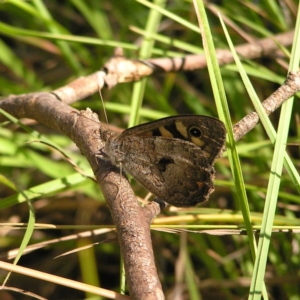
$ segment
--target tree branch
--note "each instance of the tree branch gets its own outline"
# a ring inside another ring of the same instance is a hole
[[[90,110],[79,112],[73,109],[67,105],[57,100],[53,94],[47,93],[35,93],[31,94],[18,96],[12,96],[0,102],[0,107],[8,112],[18,118],[31,118],[56,130],[67,136],[73,140],[84,155],[85,155],[93,170],[97,181],[107,202],[117,229],[118,237],[123,255],[129,288],[132,299],[162,299],[162,290],[155,266],[150,233],[150,225],[153,219],[160,211],[159,203],[153,202],[143,208],[139,205],[128,181],[125,177],[121,176],[119,170],[108,161],[98,157],[99,151],[104,145],[105,139],[108,135],[109,130],[99,123],[98,118]]]

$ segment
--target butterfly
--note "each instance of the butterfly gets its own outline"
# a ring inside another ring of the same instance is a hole
[[[109,159],[113,164],[120,167],[132,176],[152,193],[159,198],[172,205],[179,207],[188,207],[197,205],[199,203],[206,201],[214,190],[214,186],[213,182],[215,174],[214,165],[215,160],[221,156],[224,149],[226,137],[226,131],[223,123],[218,119],[206,116],[198,115],[181,115],[161,119],[130,128],[118,135],[112,136],[108,139],[105,146],[102,151],[105,159]]]

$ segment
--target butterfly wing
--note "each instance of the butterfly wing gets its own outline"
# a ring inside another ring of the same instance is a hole
[[[179,115],[181,116],[168,117],[133,127],[126,130],[121,134],[122,137],[133,136],[160,136],[189,141],[200,147],[204,155],[212,165],[216,159],[222,155],[226,138],[226,131],[223,123],[218,119],[206,116],[198,115]]]
[[[193,206],[206,200],[214,189],[213,181],[214,177],[214,173],[213,163],[221,154],[224,147],[226,134],[225,128],[223,124],[220,120],[206,116],[188,115],[169,117],[130,128],[108,141],[103,151],[115,165],[121,165],[124,170],[130,174],[156,196],[173,205],[180,207],[189,206]]]

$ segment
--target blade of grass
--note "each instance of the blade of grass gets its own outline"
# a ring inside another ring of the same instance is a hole
[[[153,3],[143,0],[138,0],[136,1],[152,9],[157,11],[163,15],[171,19],[189,29],[194,31],[198,33],[200,33],[199,28],[193,24],[189,22],[175,14]]]
[[[68,279],[63,277],[52,275],[52,274],[39,271],[28,268],[18,266],[14,266],[14,265],[6,262],[0,261],[0,269],[1,269],[28,276],[56,284],[83,291],[108,298],[108,299],[129,300],[130,298],[129,296],[121,295],[109,290],[89,285],[82,283],[78,281]]]
[[[30,86],[34,84],[36,88],[38,88],[42,89],[42,82],[37,77],[34,72],[32,72],[29,68],[25,66],[23,61],[12,51],[10,47],[8,47],[1,39],[0,42],[0,62],[4,64],[6,66],[17,76]]]
[[[99,287],[100,285],[100,280],[98,275],[97,264],[96,256],[94,247],[88,247],[83,250],[77,252],[78,256],[81,270],[82,278],[82,282],[87,284],[90,285]],[[84,247],[93,244],[93,242],[91,238],[88,237],[84,238],[78,239],[77,244],[78,248]],[[87,298],[95,296],[92,293],[86,292],[86,296]],[[103,298],[99,296],[93,300],[103,300]]]
[[[133,50],[137,50],[140,48],[136,45],[114,41],[101,40],[97,38],[94,38],[82,36],[78,36],[65,34],[53,33],[23,29],[23,28],[16,27],[0,22],[0,30],[1,34],[8,36],[32,36],[37,37],[54,40],[58,40],[75,42],[95,45],[99,45],[113,47],[120,47],[126,49]]]
[[[14,260],[13,265],[17,265],[18,262],[27,246],[28,245],[33,233],[35,225],[35,220],[36,220],[35,216],[35,212],[33,206],[31,202],[25,194],[20,189],[19,193],[23,195],[26,200],[27,203],[29,208],[29,213],[28,222],[25,233],[22,239],[17,255]],[[8,281],[11,274],[11,272],[9,272],[6,276],[3,282],[2,286],[5,286],[6,282]],[[16,191],[18,191],[18,189],[15,185]]]
[[[203,49],[196,45],[191,45],[191,44],[178,39],[175,39],[170,37],[155,33],[146,32],[146,31],[134,26],[130,26],[130,30],[137,33],[141,35],[145,38],[147,37],[155,40],[170,46],[171,47],[175,47],[181,50],[183,50],[190,53],[198,54],[203,53]],[[179,52],[177,58],[180,54]]]
[[[181,232],[180,235],[180,250],[178,258],[176,265],[177,265],[176,269],[180,269],[176,272],[177,274],[178,279],[179,279],[177,284],[181,286],[184,277],[187,287],[189,295],[189,299],[194,300],[199,300],[203,299],[198,289],[198,287],[195,279],[196,279],[195,273],[188,248],[187,232]]]
[[[277,137],[276,137],[274,153],[271,169],[271,174],[269,180],[263,219],[258,248],[258,256],[254,268],[254,272],[251,283],[249,299],[258,300],[260,299],[260,293],[266,267],[271,236],[272,232],[272,228],[281,180],[281,176],[284,162],[284,156],[289,130],[289,121],[291,117],[293,106],[293,97],[283,104],[279,121]],[[300,60],[300,16],[298,13],[297,18],[295,32],[295,39],[293,45],[290,66],[290,71],[296,71],[298,68]],[[298,8],[300,8],[300,4]]]
[[[140,53],[139,55],[141,59],[145,59],[150,57],[155,41],[149,37],[148,36],[148,32],[150,37],[151,33],[156,33],[158,30],[160,22],[162,17],[161,13],[151,9],[149,15],[147,22],[145,32],[146,30],[146,38],[144,38],[141,47]],[[133,94],[132,92],[131,108],[129,124],[129,128],[137,124],[138,124],[140,116],[140,111],[144,94],[147,78],[143,78],[139,81],[134,83]],[[165,0],[155,0],[154,3],[159,6],[164,6],[166,2]]]
[[[80,65],[79,60],[76,59],[76,55],[71,48],[69,44],[64,41],[57,41],[57,44],[66,59],[75,72],[76,71],[79,76],[83,67]],[[43,2],[44,1],[36,0],[32,0],[33,5],[35,6],[38,11],[45,19],[50,20],[52,21],[53,19],[49,11]],[[60,33],[60,31],[59,27],[55,26],[55,24],[46,22],[45,24],[50,32],[54,33],[55,34]]]
[[[263,124],[269,135],[273,137],[273,142],[276,138],[275,148],[268,187],[264,212],[262,226],[258,248],[258,254],[255,263],[250,292],[249,299],[260,299],[262,291],[264,291],[264,280],[263,282],[268,253],[268,252],[274,219],[281,177],[283,158],[288,155],[285,153],[285,147],[288,134],[289,122],[286,121],[291,119],[292,100],[288,102],[288,109],[284,104],[280,121],[281,120],[277,137],[275,137],[275,131],[258,98],[246,74],[230,40],[230,38],[224,24],[221,19],[222,25],[235,60],[249,94],[255,106]],[[291,178],[298,177],[295,171]],[[289,163],[289,169],[293,168],[292,162]],[[264,298],[267,298],[267,294],[264,293]]]
[[[80,0],[71,0],[71,2],[81,13],[98,35],[100,37],[105,40],[113,39],[113,33],[109,23],[108,16],[100,10],[95,10],[88,6],[88,2],[87,2]]]
[[[0,205],[0,209],[2,209],[21,203],[25,202],[27,197],[30,201],[39,197],[48,197],[60,191],[69,190],[70,188],[82,183],[90,179],[78,173],[73,174],[59,179],[53,180],[47,182],[30,188],[30,189],[23,191],[23,193],[18,193],[14,195],[1,199]],[[88,174],[93,177],[92,171],[91,170]]]
[[[243,215],[250,246],[253,259],[256,254],[256,245],[250,217],[250,213],[241,167],[233,136],[231,120],[221,76],[215,51],[214,45],[203,3],[201,0],[193,0],[203,36],[203,44],[208,64],[208,68],[216,101],[217,108],[221,119],[225,121],[228,136],[227,141],[228,141],[227,150],[228,155],[232,169],[236,190],[240,200],[241,209]]]

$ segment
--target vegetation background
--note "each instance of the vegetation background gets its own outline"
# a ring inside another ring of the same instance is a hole
[[[112,228],[112,219],[96,184],[87,178],[73,179],[76,172],[60,153],[53,148],[38,143],[31,132],[10,124],[4,124],[0,129],[0,219],[2,226],[0,239],[1,259],[5,259],[7,251],[18,248],[24,236],[24,227],[19,223],[28,223],[30,205],[25,201],[18,201],[17,194],[23,191],[41,191],[31,199],[35,214],[36,227],[29,244],[45,242],[45,247],[20,257],[19,265],[117,291],[120,287],[121,259],[115,232],[110,230],[97,236],[57,241],[47,244],[55,239],[62,239],[76,233],[97,228]],[[86,1],[82,0],[54,1],[8,1],[0,1],[0,95],[20,94],[38,91],[51,91],[79,77],[98,71],[112,55],[115,47],[121,46],[128,58],[138,58],[144,30],[151,20],[151,11],[144,1]],[[248,238],[238,230],[244,229],[238,194],[235,189],[226,153],[216,164],[216,190],[201,208],[179,209],[168,207],[153,222],[160,225],[160,229],[154,227],[152,237],[157,267],[167,299],[244,299],[248,297],[254,265],[249,248]],[[216,110],[207,69],[164,74],[147,77],[141,110],[133,100],[134,83],[125,83],[102,92],[109,123],[124,128],[135,122],[134,116],[137,112],[140,123],[171,115],[190,113],[217,116]],[[277,229],[285,229],[272,235],[264,279],[270,299],[300,299],[299,249],[299,192],[285,170],[282,175],[274,224]],[[233,1],[209,1],[207,12],[216,48],[229,48],[215,10],[219,11],[224,15],[233,43],[237,45],[289,31],[295,27],[298,0],[266,1]],[[191,1],[156,1],[171,14],[156,20],[157,33],[153,50],[142,57],[176,57],[192,53],[203,54],[201,37],[194,28],[198,23]],[[262,126],[258,126],[237,143],[253,225],[261,225],[274,148]],[[260,99],[265,99],[285,80],[289,58],[289,47],[283,54],[243,61],[244,66]],[[235,65],[222,66],[221,70],[233,124],[252,111],[253,107]],[[6,285],[32,292],[48,299],[92,299],[92,295],[73,289],[13,273]],[[23,120],[24,124],[41,133],[55,145],[59,145],[83,169],[88,170],[87,162],[69,139],[31,120]],[[299,171],[300,104],[296,99],[291,122],[287,150],[295,166]],[[103,121],[103,107],[98,94],[73,105],[78,109],[89,107],[98,113]],[[0,292],[0,299],[32,299],[27,295],[4,290]],[[55,257],[73,249],[102,241],[97,245],[59,258]],[[132,181],[137,195],[143,199],[147,191]],[[279,112],[275,112],[270,118],[276,129],[278,124]],[[68,180],[70,187],[62,189],[59,183],[61,178]],[[204,230],[214,229],[214,234],[200,233]],[[7,273],[0,271],[1,282]],[[176,17],[187,21],[182,23]]]

